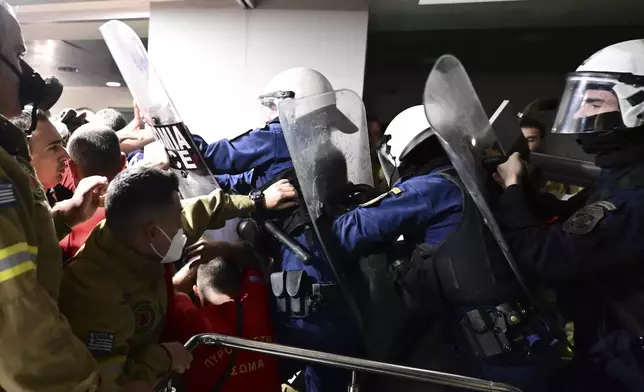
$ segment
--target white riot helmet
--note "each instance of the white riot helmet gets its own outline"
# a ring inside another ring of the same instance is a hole
[[[391,186],[399,176],[398,169],[401,163],[410,152],[428,138],[435,135],[427,119],[423,105],[419,105],[407,109],[397,115],[388,126],[380,142],[377,152],[379,160],[383,168],[384,174],[389,185]]]
[[[639,127],[644,124],[644,39],[623,42],[609,46],[599,51],[586,60],[576,71],[567,76],[567,85],[562,98],[552,131],[554,133],[584,134]]]
[[[261,104],[267,107],[272,111],[276,112],[280,102],[289,99],[297,99],[311,96],[320,95],[320,102],[312,102],[309,108],[302,106],[298,109],[309,112],[335,103],[335,94],[324,94],[333,92],[332,86],[328,79],[318,71],[308,68],[299,67],[286,70],[276,75],[265,87],[262,94],[259,97]],[[299,116],[307,113],[298,113]]]

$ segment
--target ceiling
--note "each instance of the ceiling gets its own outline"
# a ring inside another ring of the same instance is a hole
[[[626,39],[641,38],[643,30],[644,0],[535,0],[420,6],[417,0],[368,0],[370,13],[367,72],[404,71],[428,71],[435,59],[443,53],[453,53],[477,72],[564,72],[573,68],[583,58],[601,47]],[[148,20],[141,15],[149,15],[150,3],[170,0],[8,0],[12,5],[17,6],[17,14],[22,23],[28,47],[26,60],[43,75],[55,75],[67,86],[104,86],[107,81],[123,82],[120,74],[98,32],[97,28],[104,20],[116,17],[127,20],[140,36],[146,37]],[[197,2],[212,4],[237,4],[229,0],[180,0],[186,3]],[[257,0],[257,6],[274,7],[277,0]],[[61,72],[60,67],[75,67],[79,72]],[[304,0],[278,0],[283,4],[290,1],[302,5]]]
[[[56,76],[65,86],[74,87],[105,87],[107,82],[118,82],[125,85],[120,73],[109,52],[103,40],[38,40],[26,42],[28,50],[24,58],[32,67],[44,76]],[[74,69],[78,71],[61,69],[62,67]],[[147,39],[143,39],[143,44],[147,46]]]
[[[564,28],[537,28],[470,30],[421,32],[374,32],[369,35],[366,66],[369,73],[406,72],[428,73],[438,56],[448,53],[455,55],[467,66],[469,71],[480,73],[513,73],[564,74],[576,68],[581,61],[600,49],[617,42],[642,38],[644,29],[640,26],[612,26],[608,28],[588,27]]]
[[[433,5],[418,5],[419,0],[264,0],[256,0],[257,8],[307,8],[313,5],[319,8],[329,7],[330,9],[341,8],[347,4],[368,4],[370,12],[370,31],[411,31],[506,28],[629,25],[640,25],[644,9],[644,0],[539,0],[503,1]],[[24,22],[34,23],[108,19],[106,18],[132,19],[149,17],[150,3],[174,1],[167,0],[8,0],[12,5],[17,6],[18,17]],[[173,0],[183,4],[197,4],[201,6],[226,7],[239,7],[236,0]]]
[[[642,16],[644,12],[644,1],[640,0],[534,0],[452,4],[418,6],[418,0],[369,0],[371,31],[418,31],[437,30],[545,27],[557,27],[642,24]]]

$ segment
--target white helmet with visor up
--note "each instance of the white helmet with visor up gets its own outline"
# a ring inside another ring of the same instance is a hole
[[[380,141],[377,152],[379,160],[382,166],[385,177],[389,185],[392,186],[399,176],[398,169],[401,163],[410,152],[424,141],[434,135],[427,118],[423,105],[419,105],[407,109],[398,114],[391,122]]]
[[[578,134],[600,132],[639,127],[644,124],[644,39],[623,42],[609,46],[599,51],[585,61],[576,71],[567,76],[567,85],[562,98],[552,131],[554,133]]]
[[[332,85],[324,75],[314,69],[300,67],[289,69],[278,74],[264,87],[263,92],[259,97],[260,103],[268,108],[273,112],[277,112],[279,103],[288,99],[296,99],[313,96],[319,96],[319,100],[310,100],[298,107],[298,115],[304,115],[306,111],[312,111],[335,103],[334,94],[325,94],[333,91]]]

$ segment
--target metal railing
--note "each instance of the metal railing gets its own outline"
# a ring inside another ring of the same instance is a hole
[[[186,344],[186,348],[192,351],[199,345],[213,345],[251,351],[286,358],[351,370],[353,374],[351,383],[348,387],[349,391],[358,392],[358,386],[356,382],[356,371],[374,374],[384,375],[429,383],[478,391],[513,392],[522,392],[517,388],[506,384],[441,372],[393,364],[298,348],[272,343],[263,342],[219,334],[201,334],[192,337]],[[163,383],[158,383],[155,389],[159,390]]]

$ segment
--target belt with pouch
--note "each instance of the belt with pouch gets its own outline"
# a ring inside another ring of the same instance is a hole
[[[341,289],[338,284],[330,283],[318,283],[303,270],[297,270],[295,271],[283,271],[270,274],[270,280],[272,292],[276,299],[277,304],[277,308],[280,313],[285,313],[294,318],[306,318],[312,313],[319,311],[321,308],[343,297]]]

